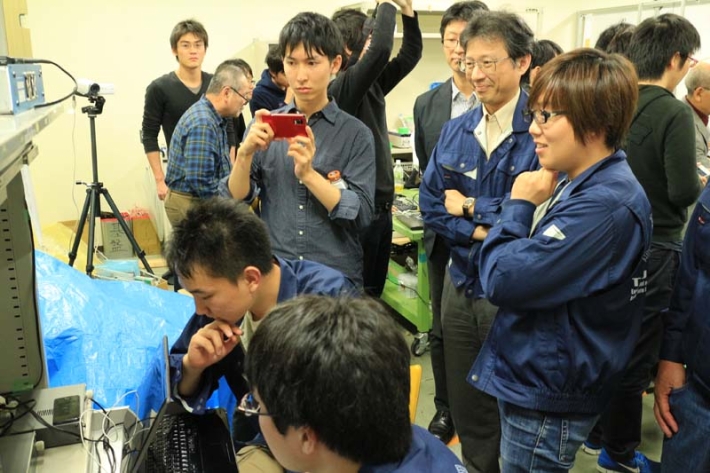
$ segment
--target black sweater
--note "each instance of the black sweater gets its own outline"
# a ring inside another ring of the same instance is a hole
[[[653,219],[653,242],[682,242],[682,232],[687,219],[687,208],[695,202],[701,191],[701,186],[696,169],[695,142],[695,132],[692,109],[675,98],[672,93],[663,87],[652,85],[640,85],[639,90],[639,102],[627,141],[626,149],[629,164],[636,177],[644,189],[652,207]]]
[[[154,80],[146,89],[142,128],[142,137],[145,153],[159,151],[158,140],[158,135],[161,127],[163,131],[168,147],[175,128],[182,115],[205,93],[213,75],[203,71],[201,88],[198,93],[194,93],[184,85],[173,71]]]
[[[375,204],[380,205],[392,202],[394,195],[394,183],[392,159],[390,151],[385,106],[385,97],[408,73],[412,71],[421,58],[422,48],[422,38],[417,17],[402,16],[403,24],[403,36],[402,47],[395,58],[389,60],[393,46],[393,34],[395,23],[396,8],[389,4],[381,4],[378,8],[376,22],[369,49],[359,61],[342,72],[329,84],[329,91],[341,109],[361,120],[373,132],[375,143],[376,185],[375,196]]]

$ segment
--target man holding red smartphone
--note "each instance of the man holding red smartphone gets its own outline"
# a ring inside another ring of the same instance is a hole
[[[340,270],[356,284],[362,286],[363,255],[358,234],[369,225],[373,211],[375,172],[372,164],[375,155],[372,132],[358,120],[344,112],[328,96],[328,85],[331,75],[337,73],[341,65],[342,39],[334,23],[325,16],[315,13],[300,13],[286,24],[280,33],[279,48],[284,60],[284,71],[294,94],[294,101],[274,113],[302,113],[307,123],[306,135],[278,139],[268,122],[270,113],[265,110],[258,110],[237,154],[231,174],[222,192],[249,203],[259,196],[261,216],[267,224],[275,253],[283,258],[312,260]],[[332,186],[326,178],[328,172],[339,171],[348,188],[342,189]]]

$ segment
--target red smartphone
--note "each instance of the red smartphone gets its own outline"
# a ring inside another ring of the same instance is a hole
[[[308,136],[306,129],[307,121],[305,115],[294,113],[290,114],[275,114],[265,115],[261,117],[263,122],[268,123],[271,127],[274,133],[274,138],[290,138],[298,136]]]

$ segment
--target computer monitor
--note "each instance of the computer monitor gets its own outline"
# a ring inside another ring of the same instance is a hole
[[[29,392],[35,388],[47,388],[47,373],[37,301],[37,289],[35,273],[34,248],[31,225],[26,203],[22,177],[17,166],[13,165],[1,166],[8,164],[4,157],[0,158],[0,361],[0,394]]]

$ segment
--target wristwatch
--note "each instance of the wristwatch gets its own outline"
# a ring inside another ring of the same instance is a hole
[[[463,217],[470,220],[473,218],[470,212],[474,206],[475,200],[473,197],[467,197],[464,201],[462,205],[463,215]]]

